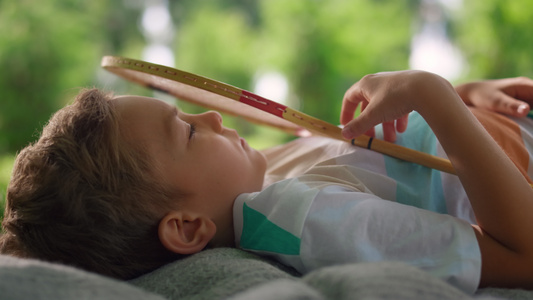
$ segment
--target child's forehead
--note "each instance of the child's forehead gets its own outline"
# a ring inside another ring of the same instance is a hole
[[[176,114],[176,107],[157,99],[148,97],[132,95],[123,95],[115,97],[111,101],[116,105],[117,109],[121,115],[137,115],[154,114],[161,115]]]
[[[125,103],[135,102],[144,103],[157,103],[161,105],[171,106],[164,102],[164,101],[149,97],[144,96],[132,95],[118,95],[120,96],[116,96],[111,100],[116,102]]]
[[[172,120],[176,115],[176,111],[175,107],[157,99],[146,97],[125,95],[127,96],[119,96],[112,99],[116,108],[118,119],[118,125],[121,129],[121,133],[126,139],[134,144],[142,145],[155,149],[154,152],[160,151],[167,142],[169,133],[172,129]]]

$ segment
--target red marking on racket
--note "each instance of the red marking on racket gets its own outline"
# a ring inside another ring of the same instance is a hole
[[[242,95],[239,99],[239,101],[246,104],[267,112],[277,116],[283,118],[283,113],[287,107],[287,106],[277,103],[259,96],[244,90],[243,89]]]

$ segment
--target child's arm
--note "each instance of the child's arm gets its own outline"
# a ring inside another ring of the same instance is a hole
[[[418,71],[404,71],[406,72],[383,73],[367,76],[350,88],[345,95],[341,116],[341,123],[345,125],[343,133],[346,138],[351,138],[365,132],[377,124],[401,119],[412,110],[418,111],[428,123],[436,135],[454,166],[470,200],[479,225],[473,225],[482,254],[482,267],[481,286],[495,285],[533,288],[533,190],[514,165],[469,111],[449,82],[434,74]],[[356,118],[352,120],[355,108],[359,102],[367,103],[366,109]]]

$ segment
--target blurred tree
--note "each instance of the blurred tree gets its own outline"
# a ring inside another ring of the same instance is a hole
[[[533,40],[530,32],[533,27],[533,1],[472,0],[463,1],[463,8],[452,16],[454,21],[453,26],[454,37],[468,60],[469,69],[465,79],[496,78],[515,76],[524,76],[533,77]]]
[[[301,98],[304,112],[337,124],[343,92],[365,74],[379,71],[405,69],[408,62],[411,20],[416,1],[370,0],[344,1],[266,0],[259,2],[258,6],[238,5],[240,1],[204,1],[193,5],[188,1],[177,9],[181,17],[176,42],[176,64],[180,68],[245,88],[250,90],[254,74],[259,70],[278,70],[288,77],[293,94]]]
[[[253,52],[254,32],[242,10],[231,8],[221,8],[216,5],[207,5],[203,7],[198,3],[179,24],[176,45],[176,63],[178,68],[194,72],[238,86],[243,87],[248,87],[255,68],[255,61],[256,57]]]
[[[203,1],[182,0],[170,2],[177,29],[175,49],[177,67],[251,90],[255,73],[262,70],[276,70],[288,77],[292,99],[300,100],[302,111],[337,124],[342,95],[347,87],[367,73],[408,68],[412,20],[420,0],[356,0],[350,1],[282,0],[207,0]],[[0,26],[4,29],[0,39],[0,89],[2,93],[0,104],[0,153],[16,151],[28,143],[54,110],[64,105],[67,97],[77,92],[76,87],[95,85],[101,55],[110,54],[139,58],[145,43],[137,25],[143,1],[18,0],[14,1],[0,1]],[[524,75],[533,76],[531,49],[533,42],[527,35],[533,21],[533,1],[470,0],[463,2],[464,7],[451,15],[452,37],[459,45],[467,58],[470,67],[465,79]],[[109,83],[111,87],[119,92],[144,93],[130,85],[119,86]]]
[[[128,38],[134,35],[139,35],[138,31],[126,17],[127,11],[113,2],[65,0],[53,0],[45,1],[19,0],[19,1],[0,1],[0,28],[4,29],[0,39],[0,65],[3,70],[0,74],[0,89],[2,93],[0,104],[0,153],[11,152],[18,150],[34,139],[36,135],[54,111],[63,106],[67,100],[66,95],[71,96],[77,92],[77,87],[95,85],[95,72],[99,67],[99,63],[104,51],[115,52],[128,45]],[[120,10],[122,14],[113,14]]]
[[[340,0],[328,1],[291,1],[270,0],[262,1],[263,43],[261,56],[270,60],[262,62],[277,66],[287,74],[291,81],[295,92],[301,99],[303,111],[337,125],[343,95],[347,88],[366,74],[380,71],[406,69],[408,60],[412,18],[415,1],[370,0],[344,1]],[[274,57],[268,53],[277,54],[278,58]]]

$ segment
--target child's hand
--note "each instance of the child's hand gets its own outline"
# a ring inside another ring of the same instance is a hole
[[[435,91],[431,88],[436,85],[441,86],[444,80],[435,74],[419,71],[403,71],[399,72],[390,72],[367,75],[349,89],[344,96],[340,122],[344,125],[343,134],[345,138],[350,139],[365,133],[370,136],[374,135],[374,126],[383,123],[384,140],[392,142],[396,140],[396,132],[405,132],[407,125],[407,114],[416,108],[416,106],[428,99]],[[357,118],[353,119],[355,111],[360,102],[362,106],[362,112]]]
[[[490,110],[512,116],[519,117],[523,117],[528,114],[530,108],[530,104],[533,104],[533,80],[525,77],[510,78],[473,82],[460,85],[456,87],[456,90],[466,104],[473,106]]]

